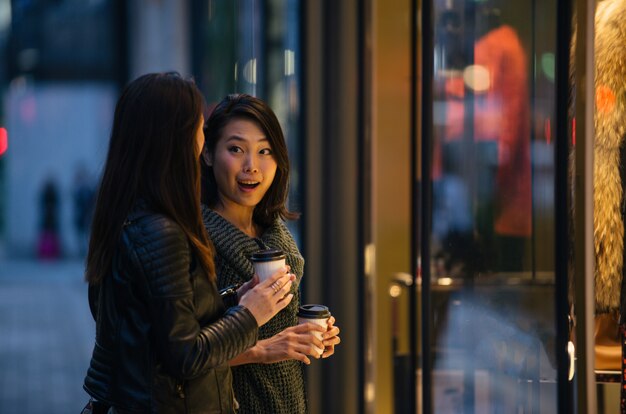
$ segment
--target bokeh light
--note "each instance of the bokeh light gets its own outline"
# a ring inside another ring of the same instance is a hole
[[[465,68],[463,72],[463,78],[466,85],[475,92],[485,92],[490,88],[491,84],[491,79],[489,70],[485,67],[480,65],[470,65]]]
[[[394,298],[396,298],[400,296],[402,292],[400,286],[394,284],[390,286],[389,291],[389,295]]]
[[[0,157],[4,155],[8,148],[8,134],[6,128],[0,127]]]
[[[243,73],[244,78],[248,83],[252,84],[256,84],[257,82],[257,62],[255,58],[254,58],[248,61],[244,66]]]
[[[545,53],[541,55],[540,61],[541,69],[546,78],[550,80],[550,81],[554,81],[555,77],[555,57],[554,53]]]

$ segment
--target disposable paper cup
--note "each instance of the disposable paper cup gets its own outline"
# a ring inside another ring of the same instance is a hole
[[[299,324],[306,323],[314,323],[325,328],[328,328],[328,319],[330,318],[331,314],[327,306],[315,304],[301,305],[298,314]],[[313,331],[313,334],[322,342],[322,338],[323,332],[317,331]],[[321,356],[324,350],[325,349],[312,345],[316,352]]]
[[[254,267],[255,273],[258,274],[260,282],[264,281],[281,268],[285,267],[285,258],[286,256],[283,251],[276,249],[267,249],[263,250],[260,250],[254,253],[250,258],[251,261]]]

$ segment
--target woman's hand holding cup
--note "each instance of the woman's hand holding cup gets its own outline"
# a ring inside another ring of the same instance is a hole
[[[308,365],[311,363],[310,356],[319,360],[320,356],[316,348],[324,347],[323,343],[314,332],[319,332],[320,335],[325,332],[325,328],[313,323],[305,323],[289,327],[268,339],[258,341],[255,350],[261,362],[267,364],[274,363],[286,360],[298,360]]]
[[[335,350],[335,345],[338,345],[341,341],[339,336],[340,330],[335,324],[335,319],[332,315],[328,320],[327,330],[322,336],[324,346],[324,350],[321,358],[326,358],[334,354]]]
[[[323,305],[313,304],[299,306],[298,314],[299,324],[318,325],[322,329],[311,331],[318,339],[317,344],[312,344],[312,348],[317,352],[318,357],[328,357],[334,353],[334,345],[339,343],[339,337],[337,336],[339,332],[339,328],[333,326],[335,321],[327,307]]]
[[[289,266],[285,266],[278,270],[265,280],[257,284],[242,295],[238,305],[246,307],[253,315],[257,322],[258,326],[262,326],[290,303],[294,295],[290,293],[292,284],[295,279],[295,275],[289,273]]]

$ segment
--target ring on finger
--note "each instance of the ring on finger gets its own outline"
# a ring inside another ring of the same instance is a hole
[[[273,289],[274,293],[276,293],[280,290],[279,283],[277,282],[273,282],[275,283],[271,284],[271,288]]]

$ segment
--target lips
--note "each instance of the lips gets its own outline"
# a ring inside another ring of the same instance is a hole
[[[251,190],[257,187],[260,183],[261,182],[249,180],[238,180],[238,185],[242,188],[246,190]]]

